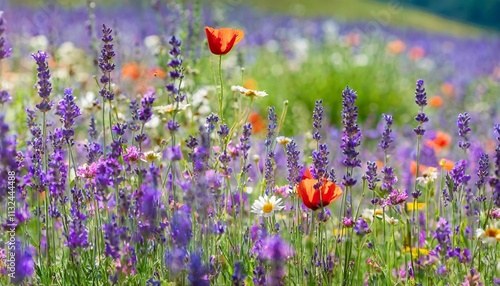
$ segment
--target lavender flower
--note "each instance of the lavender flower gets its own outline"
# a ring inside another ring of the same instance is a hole
[[[105,255],[110,257],[114,259],[118,259],[121,255],[120,250],[120,241],[119,236],[123,233],[123,229],[119,227],[116,221],[116,215],[113,214],[109,223],[105,224],[103,228],[105,241]]]
[[[398,180],[396,175],[394,172],[392,167],[387,167],[387,166],[382,169],[381,173],[384,175],[381,187],[381,191],[382,190],[389,192],[393,190],[393,186]]]
[[[15,268],[14,277],[11,277],[11,283],[16,285],[20,285],[25,279],[30,277],[33,275],[35,268],[34,260],[35,252],[34,248],[31,246],[24,247],[20,241],[16,241],[15,252]]]
[[[167,251],[165,255],[165,263],[170,272],[173,276],[177,276],[181,271],[185,269],[185,266],[184,261],[186,261],[188,257],[188,253],[186,249],[181,247],[176,247],[171,251]]]
[[[53,153],[50,157],[48,164],[48,168],[47,179],[49,183],[49,187],[48,188],[51,195],[55,198],[59,199],[62,204],[63,200],[63,196],[65,192],[65,188],[68,171],[68,167],[65,162],[64,155],[63,147],[64,141],[63,130],[58,128],[49,136],[52,143]]]
[[[186,247],[191,239],[192,234],[191,221],[191,216],[189,208],[186,206],[182,206],[184,207],[174,212],[172,217],[170,227],[170,233],[174,244],[180,247]]]
[[[69,146],[73,146],[74,142],[73,138],[74,134],[73,126],[75,122],[75,118],[81,115],[79,107],[75,104],[73,95],[72,94],[73,90],[69,88],[64,90],[64,95],[63,99],[59,101],[56,114],[60,116],[60,120],[63,125],[63,135],[65,140]]]
[[[470,144],[467,137],[470,132],[471,132],[471,128],[469,127],[470,119],[471,119],[467,112],[464,113],[459,115],[457,120],[458,134],[463,140],[464,141],[460,140],[458,144],[460,148],[462,148],[465,152],[470,146]]]
[[[315,105],[315,107],[313,113],[313,129],[314,127],[313,135],[313,139],[319,142],[321,138],[320,130],[322,126],[322,122],[324,111],[324,109],[322,105],[322,100],[316,100]]]
[[[289,187],[293,190],[295,186],[301,181],[300,170],[302,170],[303,166],[299,164],[299,159],[300,151],[297,150],[297,143],[293,140],[286,145],[287,166],[288,174],[287,179],[289,183]]]
[[[167,65],[172,69],[169,72],[170,78],[173,80],[165,86],[170,95],[175,102],[179,102],[183,101],[186,97],[186,95],[180,93],[179,89],[176,85],[176,80],[181,80],[184,78],[182,65],[183,61],[180,56],[181,50],[180,52],[181,41],[177,37],[173,36],[169,39],[169,44],[172,46],[169,52],[171,59]]]
[[[154,90],[148,90],[144,96],[143,97],[141,101],[142,109],[141,107],[138,111],[138,119],[144,123],[148,122],[152,117],[153,116],[152,107],[153,104],[155,100],[156,99]]]
[[[356,222],[354,228],[353,228],[355,233],[360,236],[363,236],[367,234],[371,233],[371,229],[369,228],[368,224],[364,219],[360,217]]]
[[[113,38],[112,33],[112,29],[107,27],[103,23],[102,30],[103,35],[101,39],[103,43],[103,45],[99,59],[98,63],[100,70],[101,68],[102,75],[99,82],[103,85],[99,93],[106,100],[112,101],[114,98],[114,94],[111,90],[110,86],[111,80],[111,72],[115,69],[115,65],[113,62],[113,58],[115,57],[115,53],[113,49],[113,43],[112,45]]]
[[[194,253],[190,255],[189,271],[188,278],[191,283],[190,284],[190,285],[197,286],[201,286],[210,285],[210,281],[208,279],[208,270],[206,266],[202,264],[201,254],[199,253]]]
[[[268,110],[269,111],[268,118],[269,121],[268,126],[268,131],[266,137],[265,144],[266,148],[265,171],[264,175],[265,179],[265,185],[266,187],[265,191],[268,196],[275,184],[274,170],[275,154],[273,149],[272,151],[272,142],[274,141],[274,137],[277,126],[277,118],[274,107],[269,107]]]
[[[73,189],[70,191],[73,195],[73,199],[72,204],[70,211],[73,219],[70,224],[69,229],[69,233],[67,236],[67,244],[69,248],[73,250],[79,247],[85,248],[89,246],[88,237],[88,230],[85,226],[86,215],[82,211],[84,207],[84,199],[82,190]],[[75,255],[75,251],[73,255]]]
[[[37,66],[37,72],[38,80],[37,84],[38,90],[38,95],[42,98],[42,102],[36,105],[40,112],[44,113],[49,111],[52,106],[52,102],[49,101],[49,97],[52,90],[52,86],[50,82],[50,73],[47,61],[48,57],[47,53],[42,51],[38,51],[37,53],[32,54],[32,58],[36,61]]]
[[[427,115],[423,112],[423,108],[427,105],[427,101],[425,89],[423,80],[419,79],[416,84],[415,99],[416,104],[420,107],[420,110],[418,114],[415,118],[415,119],[419,125],[413,130],[416,135],[420,136],[424,135],[425,131],[423,124],[429,121]]]
[[[480,155],[478,171],[477,176],[478,174],[478,180],[475,184],[478,189],[482,188],[485,184],[486,183],[486,179],[489,175],[489,167],[490,169],[489,162],[489,158],[488,154],[483,153]]]
[[[266,237],[262,242],[262,247],[259,253],[259,258],[265,260],[271,261],[271,272],[267,280],[269,285],[284,285],[284,281],[283,278],[286,272],[285,264],[288,257],[292,255],[293,253],[291,246],[287,243],[278,235],[271,237]]]
[[[360,154],[354,149],[361,144],[361,133],[359,127],[357,123],[358,111],[356,106],[354,105],[357,98],[356,92],[348,87],[346,87],[342,93],[343,102],[342,100],[343,109],[341,114],[344,127],[342,138],[342,143],[341,148],[345,157],[343,164],[347,167],[360,167],[360,160],[356,157]]]
[[[384,114],[382,116],[385,121],[385,128],[382,134],[382,138],[379,144],[379,146],[383,149],[384,153],[387,153],[388,148],[389,150],[390,144],[395,140],[390,136],[392,132],[392,131],[391,127],[393,123],[393,119],[392,115]]]
[[[5,26],[6,22],[4,18],[3,17],[3,11],[0,11],[0,60],[7,58],[10,56],[11,48],[7,49],[5,44],[6,42],[5,37],[4,39],[3,35],[5,31]]]
[[[420,107],[422,108],[426,106],[427,104],[426,91],[424,85],[424,80],[420,79],[416,82],[415,101],[415,103]]]
[[[242,173],[248,173],[249,169],[251,168],[251,164],[249,163],[247,164],[248,157],[250,146],[250,139],[252,128],[252,124],[248,123],[243,126],[243,132],[239,140],[238,150],[239,148],[242,152],[242,155],[241,153],[242,161]]]
[[[232,285],[235,286],[244,286],[245,284],[244,280],[245,280],[246,275],[243,272],[242,266],[242,262],[239,261],[234,264],[234,268],[232,276]]]
[[[328,177],[327,168],[329,163],[328,158],[329,153],[328,148],[326,144],[319,144],[319,150],[314,150],[312,153],[313,164],[314,168],[314,172],[312,172],[313,178],[322,182],[323,179],[328,179]],[[316,186],[317,189],[321,186]]]
[[[365,178],[368,182],[368,189],[373,190],[371,191],[375,190],[376,184],[376,183],[381,180],[377,177],[377,167],[376,162],[367,162],[367,169],[366,173]]]
[[[0,90],[0,104],[2,105],[12,100],[12,99],[9,93],[5,90]]]
[[[451,242],[451,234],[452,234],[450,226],[448,222],[443,218],[439,218],[439,219],[436,225],[436,230],[434,234],[434,238],[438,241],[440,248],[442,251],[446,251],[448,246]]]

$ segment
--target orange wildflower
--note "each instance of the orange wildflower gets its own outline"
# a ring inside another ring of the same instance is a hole
[[[357,33],[351,33],[347,35],[345,39],[347,45],[350,46],[359,46],[361,41],[361,38],[359,34]]]
[[[416,161],[411,161],[410,166],[410,171],[412,175],[416,175],[417,166]],[[419,174],[423,173],[428,167],[424,165],[420,164],[419,165]]]
[[[257,90],[258,87],[257,82],[256,80],[252,78],[249,78],[245,80],[242,86],[247,89],[253,90]]]
[[[387,45],[387,50],[389,53],[390,54],[398,54],[402,52],[406,49],[406,46],[404,42],[398,39],[390,42]]]
[[[438,96],[433,96],[429,98],[429,105],[434,108],[438,108],[442,106],[443,102],[443,101],[442,97]]]
[[[454,162],[450,160],[444,158],[439,161],[439,166],[440,166],[445,170],[448,172],[450,172],[454,167]]]
[[[244,32],[241,30],[229,28],[223,28],[217,29],[206,26],[205,29],[209,47],[212,53],[216,55],[223,55],[228,53],[232,48],[236,44],[242,40],[244,36]]]
[[[437,131],[436,134],[435,138],[431,140],[426,140],[424,144],[432,148],[437,152],[441,151],[442,149],[447,147],[450,145],[451,139],[450,135],[446,133],[441,131]]]
[[[410,59],[416,61],[420,59],[425,56],[425,51],[423,48],[416,46],[417,47],[413,47],[409,50],[408,55]]]
[[[260,115],[260,114],[256,112],[252,112],[249,114],[248,121],[251,123],[252,127],[252,133],[258,133],[265,129],[266,128],[266,124],[264,120]]]
[[[121,71],[123,77],[132,79],[137,80],[141,75],[141,69],[139,65],[137,63],[133,62],[129,62],[124,64]]]
[[[153,68],[152,67],[149,71],[149,75],[152,77],[156,77],[161,79],[165,79],[167,75],[166,71],[161,68],[157,67]]]
[[[455,90],[454,86],[450,83],[446,82],[447,83],[443,83],[440,88],[441,92],[446,96],[452,97],[453,95],[454,97]]]
[[[323,180],[320,189],[314,187],[319,181],[313,178],[308,167],[305,172],[301,181],[298,186],[298,193],[304,204],[304,205],[310,209],[315,210],[328,205],[332,202],[339,198],[342,194],[341,188],[331,181],[327,180]]]

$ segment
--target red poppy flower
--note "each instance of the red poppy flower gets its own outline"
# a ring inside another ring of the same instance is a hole
[[[229,28],[223,28],[217,29],[209,27],[205,27],[205,30],[210,50],[213,54],[218,55],[223,55],[228,53],[232,48],[236,44],[242,40],[244,36],[244,32],[241,30]]]
[[[311,174],[308,167],[303,175],[301,181],[298,186],[298,193],[302,200],[305,206],[312,210],[316,210],[323,206],[323,207],[328,205],[332,202],[339,198],[342,194],[341,188],[331,181],[324,180],[319,190],[314,187],[318,182],[318,180],[314,179]],[[320,191],[321,193],[321,200],[320,197]]]

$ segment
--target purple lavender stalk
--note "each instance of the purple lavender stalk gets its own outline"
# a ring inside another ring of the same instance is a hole
[[[362,137],[360,128],[357,123],[358,113],[357,107],[354,105],[357,98],[356,92],[347,86],[342,93],[342,101],[343,109],[341,114],[344,127],[341,146],[342,152],[345,156],[343,162],[344,166],[351,169],[344,177],[343,184],[347,187],[355,185],[357,181],[352,176],[352,169],[356,167],[361,167],[361,160],[358,158],[359,152],[355,149],[360,146]]]
[[[459,115],[457,120],[458,134],[464,140],[460,140],[458,144],[460,148],[464,150],[465,152],[470,146],[470,142],[469,144],[467,135],[471,132],[471,128],[469,127],[470,119],[471,119],[467,112],[464,113]]]
[[[52,85],[50,82],[50,73],[47,60],[48,58],[47,52],[39,51],[36,53],[32,54],[32,58],[36,61],[37,66],[37,74],[38,80],[37,84],[38,90],[38,95],[42,98],[42,102],[36,105],[37,108],[40,112],[45,113],[49,111],[52,106],[52,102],[50,102],[49,97],[51,93],[52,89]]]
[[[6,29],[5,26],[6,22],[4,18],[3,17],[3,11],[0,11],[0,60],[10,57],[11,49],[6,47],[6,41],[3,35]]]
[[[424,82],[422,79],[418,79],[416,83],[415,100],[416,104],[420,107],[420,110],[418,114],[415,118],[418,124],[418,126],[413,130],[417,136],[421,136],[424,135],[425,131],[423,124],[429,121],[427,115],[423,112],[423,108],[427,105],[426,90],[425,92]]]
[[[66,142],[69,146],[73,146],[74,142],[73,138],[74,134],[73,126],[75,122],[75,118],[81,115],[81,112],[78,106],[74,103],[73,90],[69,88],[64,90],[64,95],[63,99],[59,101],[57,108],[56,114],[60,116],[60,120],[63,125],[63,130],[62,130],[64,138]]]

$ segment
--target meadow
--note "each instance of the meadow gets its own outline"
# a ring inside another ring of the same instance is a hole
[[[0,236],[0,285],[500,285],[500,36],[494,32],[385,3],[367,1],[334,1],[338,6],[311,1],[308,6],[294,5],[283,15],[278,2],[251,0],[252,8],[236,2],[142,1],[120,7],[91,2],[79,7],[62,0],[52,4],[6,4],[0,16],[0,219],[3,230]],[[355,2],[364,2],[363,9],[349,9]],[[420,20],[426,22],[419,31],[411,28]]]

